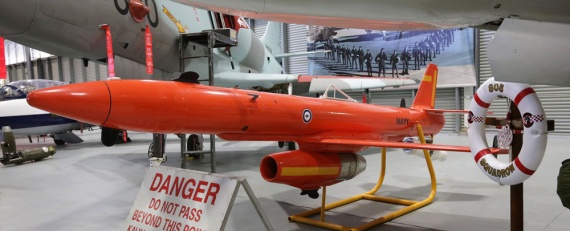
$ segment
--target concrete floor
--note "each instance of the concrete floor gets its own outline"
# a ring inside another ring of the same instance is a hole
[[[152,135],[141,133],[129,133],[134,142],[109,148],[99,144],[100,130],[80,134],[85,143],[58,147],[57,155],[43,161],[16,166],[0,166],[0,230],[117,230],[122,229],[148,166],[147,151]],[[470,154],[462,153],[449,153],[448,160],[434,163],[438,184],[438,189],[435,201],[430,205],[370,230],[510,230],[509,187],[496,185],[479,171]],[[218,173],[245,177],[250,184],[275,230],[323,230],[310,226],[288,222],[287,217],[320,205],[320,201],[299,195],[300,190],[289,186],[264,182],[259,173],[258,166],[262,157],[268,154],[281,151],[273,142],[232,142],[218,141],[217,146]],[[570,157],[566,143],[570,137],[550,137],[544,161],[534,176],[524,183],[524,230],[567,230],[570,225],[570,211],[562,206],[556,192],[556,183],[560,162]],[[429,195],[429,179],[423,158],[404,154],[400,149],[389,149],[387,160],[387,176],[378,194],[408,199],[420,199]],[[379,149],[371,149],[363,153],[368,163],[368,169],[352,180],[328,187],[327,201],[331,202],[369,190],[375,185],[379,173],[380,163]],[[361,201],[326,213],[326,220],[349,226],[355,226],[400,207],[375,202]],[[239,193],[225,230],[263,230],[264,227],[243,189]],[[171,134],[167,142],[168,162],[164,165],[180,167],[179,140]],[[467,145],[467,137],[450,134],[437,135],[435,143],[446,144]],[[210,171],[209,155],[203,160],[188,162],[191,170]],[[43,143],[28,145],[26,139],[19,139],[20,148],[51,144],[51,139]]]

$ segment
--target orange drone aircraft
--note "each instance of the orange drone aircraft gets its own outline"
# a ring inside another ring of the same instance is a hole
[[[270,182],[287,184],[301,189],[312,198],[318,197],[318,189],[322,186],[328,186],[354,177],[366,169],[366,160],[356,153],[371,146],[469,152],[469,147],[439,145],[402,142],[404,138],[418,136],[415,126],[419,122],[429,138],[441,131],[445,122],[442,110],[434,109],[434,104],[438,70],[436,65],[430,64],[427,68],[416,97],[410,108],[403,108],[359,103],[353,100],[331,98],[324,95],[319,98],[314,98],[208,86],[197,84],[197,73],[188,73],[174,81],[128,80],[112,80],[80,83],[34,91],[28,95],[28,102],[32,106],[80,121],[112,128],[157,133],[194,133],[215,134],[224,140],[243,141],[273,141],[290,140],[298,143],[300,149],[267,155],[261,162],[260,170],[263,177]]]

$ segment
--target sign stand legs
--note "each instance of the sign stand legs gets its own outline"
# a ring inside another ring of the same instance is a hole
[[[246,192],[256,211],[262,220],[263,223],[266,228],[266,230],[274,230],[263,210],[257,199],[254,194],[253,191],[246,180],[242,178],[239,182],[243,187]]]
[[[272,231],[274,230],[263,210],[260,204],[254,194],[246,179],[244,178],[238,178],[237,180],[237,184],[232,196],[229,207],[224,218],[223,223],[220,230],[224,230],[224,228],[229,217],[229,215],[234,204],[237,193],[239,190],[240,185],[243,186],[244,190],[245,190],[256,211],[261,219],[267,231]]]

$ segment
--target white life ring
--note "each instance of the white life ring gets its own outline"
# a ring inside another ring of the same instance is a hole
[[[494,78],[490,78],[482,84],[475,94],[470,106],[468,121],[470,125],[468,132],[468,137],[470,149],[479,168],[491,179],[501,185],[512,185],[521,183],[532,175],[539,166],[544,155],[547,141],[547,123],[544,111],[540,102],[534,90],[527,84],[494,81]],[[503,96],[507,97],[513,101],[519,109],[523,118],[524,129],[523,132],[523,143],[522,148],[517,158],[510,163],[503,163],[499,161],[492,155],[486,140],[485,129],[485,120],[488,108],[493,100],[499,96]]]

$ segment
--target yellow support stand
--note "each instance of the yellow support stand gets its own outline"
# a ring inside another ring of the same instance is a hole
[[[382,162],[380,176],[376,186],[370,191],[357,195],[329,204],[325,205],[326,191],[326,187],[323,187],[322,203],[321,207],[317,208],[298,214],[290,216],[288,221],[302,223],[332,230],[347,230],[356,231],[365,230],[384,223],[418,209],[431,203],[435,197],[436,193],[436,180],[430,156],[428,150],[423,150],[427,166],[429,170],[431,181],[431,191],[429,197],[421,201],[416,201],[379,196],[374,195],[381,187],[384,179],[386,166],[386,148],[382,147]],[[370,200],[374,201],[407,206],[370,222],[357,227],[349,227],[324,221],[324,212],[332,209],[352,203],[362,199]],[[424,144],[426,143],[423,130],[420,124],[417,124],[417,128],[420,140]],[[316,220],[308,218],[320,212],[320,220]]]

